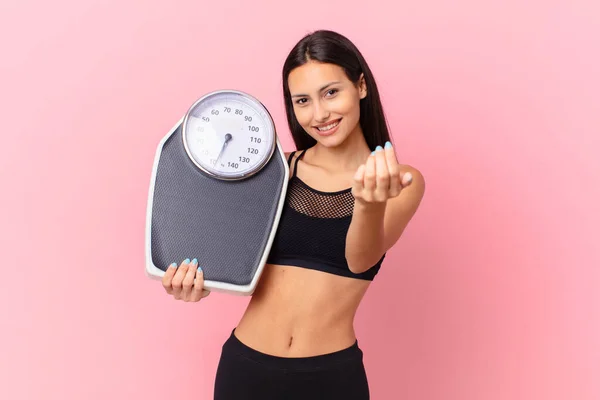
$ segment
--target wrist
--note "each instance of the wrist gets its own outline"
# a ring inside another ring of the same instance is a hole
[[[354,210],[359,212],[372,215],[373,214],[377,215],[378,214],[382,214],[385,210],[387,202],[366,202],[363,200],[355,197],[355,201]]]

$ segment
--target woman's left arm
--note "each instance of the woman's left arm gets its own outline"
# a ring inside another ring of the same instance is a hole
[[[345,253],[349,268],[354,273],[361,273],[367,270],[377,263],[383,255],[387,251],[397,242],[418,208],[425,191],[425,185],[424,178],[418,170],[410,166],[398,164],[393,148],[389,146],[385,149],[380,149],[368,158],[367,162],[359,167],[354,177],[352,192],[355,198],[355,204],[351,223],[346,239],[346,248]]]

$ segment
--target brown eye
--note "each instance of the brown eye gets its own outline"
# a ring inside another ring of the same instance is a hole
[[[303,101],[307,100],[304,98],[302,98],[298,100],[297,99],[296,104],[304,104]]]
[[[331,95],[329,96],[333,95],[339,91],[336,89],[331,89],[327,91],[327,95]]]

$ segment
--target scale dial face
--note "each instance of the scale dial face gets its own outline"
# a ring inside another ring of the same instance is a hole
[[[197,100],[190,108],[184,117],[182,137],[187,154],[197,167],[206,173],[218,179],[227,180],[237,180],[249,177],[260,171],[269,160],[274,152],[276,144],[276,135],[274,123],[267,109],[255,98],[243,92],[231,90],[224,90],[210,93]]]

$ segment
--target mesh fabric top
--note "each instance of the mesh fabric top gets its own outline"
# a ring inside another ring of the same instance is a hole
[[[312,269],[343,276],[367,280],[372,280],[379,270],[385,254],[381,258],[378,263],[365,272],[358,274],[351,272],[346,261],[345,254],[346,236],[351,222],[354,205],[354,197],[351,192],[351,188],[334,192],[325,192],[314,189],[296,176],[298,161],[304,156],[305,149],[296,159],[286,195],[286,203],[281,215],[276,235],[267,262],[272,264],[287,265]],[[293,152],[288,160],[290,165],[294,154]]]

